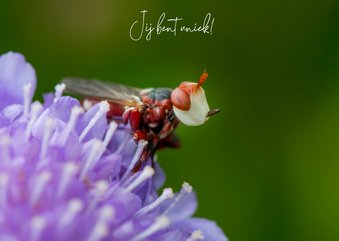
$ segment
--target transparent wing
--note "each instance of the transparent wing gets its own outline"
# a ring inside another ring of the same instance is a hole
[[[107,100],[119,104],[129,106],[134,106],[136,107],[142,105],[142,103],[139,98],[141,93],[143,89],[132,87],[127,86],[120,84],[111,83],[102,81],[94,80],[83,79],[74,77],[68,77],[61,80],[61,83],[64,83],[66,85],[65,92],[78,95],[85,97],[89,97],[98,98],[103,100]]]

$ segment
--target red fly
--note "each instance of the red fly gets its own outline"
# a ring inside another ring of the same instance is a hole
[[[134,140],[137,142],[145,139],[148,143],[143,152],[136,168],[139,168],[142,163],[158,149],[165,147],[178,147],[180,143],[175,135],[174,131],[180,122],[190,126],[194,126],[204,124],[209,117],[219,112],[219,109],[210,110],[207,101],[204,90],[201,86],[207,78],[208,74],[204,72],[197,83],[191,82],[182,82],[178,87],[173,90],[169,88],[151,88],[143,89],[112,83],[94,80],[89,80],[78,78],[66,78],[61,81],[66,85],[65,91],[69,93],[83,96],[85,101],[89,101],[93,103],[103,100],[107,100],[110,105],[110,109],[107,114],[108,120],[120,121],[126,124],[129,122]]]

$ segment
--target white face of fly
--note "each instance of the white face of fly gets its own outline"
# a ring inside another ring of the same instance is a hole
[[[190,106],[188,110],[183,110],[178,108],[174,105],[173,104],[173,109],[176,116],[181,122],[188,126],[196,126],[204,124],[208,119],[208,114],[210,110],[206,97],[205,92],[202,87],[200,87],[190,93],[189,94],[190,102]]]

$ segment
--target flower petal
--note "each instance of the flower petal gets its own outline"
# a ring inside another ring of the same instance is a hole
[[[1,128],[8,125],[9,124],[11,123],[0,113],[0,128]]]
[[[165,182],[166,178],[166,176],[163,170],[160,165],[156,162],[155,165],[155,176],[154,174],[153,180],[155,187],[157,190],[162,187]]]
[[[9,52],[0,56],[0,94],[1,98],[0,105],[0,110],[6,106],[12,104],[23,104],[24,99],[23,92],[23,86],[26,84],[31,84],[30,95],[30,100],[34,93],[36,86],[36,76],[35,71],[31,65],[26,61],[24,56],[18,53]]]
[[[182,194],[178,194],[172,199],[162,204],[166,207],[170,206],[172,202],[177,202],[175,204],[172,209],[171,208],[167,214],[171,221],[171,223],[174,223],[179,222],[191,216],[196,211],[197,207],[197,203],[196,194],[193,192],[189,193],[185,193],[179,201],[176,201],[178,195],[182,195]]]
[[[187,240],[189,236],[188,233],[178,229],[176,229],[167,232],[160,236],[155,238],[156,241],[185,241]]]
[[[202,218],[189,218],[175,225],[175,227],[191,232],[191,233],[196,230],[201,230],[204,237],[204,241],[228,241],[228,239],[223,232],[217,225],[214,221],[212,221]]]
[[[3,109],[3,114],[4,116],[8,121],[12,122],[18,118],[23,111],[23,106],[18,104],[13,104],[8,106]]]
[[[93,138],[102,139],[107,129],[107,119],[106,115],[101,115],[90,128],[88,132],[84,137],[82,141],[85,142]],[[95,118],[99,110],[99,106],[100,102],[92,107],[83,115],[79,117],[79,119],[78,123],[76,127],[77,132],[78,132],[80,136],[84,130],[88,127]]]
[[[121,167],[121,163],[122,159],[120,155],[113,154],[103,157],[100,161],[93,169],[93,177],[90,178],[93,180],[107,179],[109,178],[113,179],[114,178],[120,173]]]
[[[66,122],[69,120],[70,112],[71,111],[64,111],[66,110],[70,110],[75,106],[80,106],[80,104],[78,100],[74,98],[67,96],[63,96],[65,97],[60,97],[57,101],[50,105],[49,108],[50,112],[49,113],[49,117],[58,118]]]

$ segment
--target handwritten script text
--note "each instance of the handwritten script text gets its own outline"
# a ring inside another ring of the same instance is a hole
[[[183,18],[179,17],[170,18],[166,18],[166,13],[162,13],[158,19],[157,24],[155,25],[151,23],[146,21],[146,16],[147,10],[141,10],[141,19],[133,22],[131,26],[129,31],[130,37],[133,41],[139,41],[144,37],[149,42],[152,38],[153,34],[159,35],[163,33],[169,33],[177,36],[178,32],[192,33],[195,32],[212,35],[213,31],[213,26],[215,18],[213,17],[211,13],[207,13],[201,24],[199,26],[196,22],[193,26],[187,26],[183,24]]]

